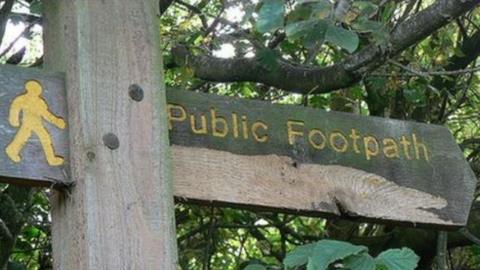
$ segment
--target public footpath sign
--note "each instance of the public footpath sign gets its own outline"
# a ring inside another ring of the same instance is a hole
[[[68,183],[68,160],[69,156],[68,149],[67,109],[66,108],[65,91],[63,75],[58,73],[51,73],[36,69],[28,69],[5,65],[0,67],[0,178],[3,182],[43,186]]]
[[[169,89],[167,93],[167,111],[173,163],[174,193],[179,200],[197,203],[209,203],[319,215],[333,215],[412,224],[458,227],[466,224],[476,182],[475,177],[450,132],[445,127],[373,117],[368,117],[289,105],[274,105],[270,103]],[[63,75],[39,70],[4,66],[0,70],[0,181],[8,183],[48,186],[69,183],[68,123]]]
[[[450,132],[444,127],[336,112],[332,112],[292,105],[273,105],[267,102],[255,101],[182,91],[174,89],[167,91],[168,112],[173,161],[174,193],[177,197],[207,202],[211,201],[242,206],[271,208],[294,212],[330,214],[427,225],[448,226],[462,226],[466,224],[473,196],[476,179]]]

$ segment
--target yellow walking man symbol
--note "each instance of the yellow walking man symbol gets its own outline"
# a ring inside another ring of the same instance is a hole
[[[30,80],[25,83],[25,93],[15,98],[11,105],[9,113],[9,123],[14,127],[20,128],[12,141],[6,148],[6,153],[13,162],[19,163],[21,159],[20,153],[27,142],[33,134],[37,135],[43,148],[47,161],[50,166],[59,166],[64,163],[64,159],[60,156],[56,156],[54,152],[51,136],[43,124],[44,120],[51,123],[60,129],[64,129],[66,125],[65,121],[61,118],[55,115],[49,110],[48,105],[42,97],[42,86],[37,80]]]

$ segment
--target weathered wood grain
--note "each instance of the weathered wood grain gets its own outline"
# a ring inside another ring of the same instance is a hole
[[[256,206],[315,214],[338,214],[372,219],[405,223],[456,227],[465,225],[472,200],[476,179],[450,132],[445,127],[319,110],[299,106],[283,105],[274,105],[264,102],[244,100],[172,89],[167,92],[172,129],[170,135],[174,167],[175,196],[189,200],[246,206]],[[288,123],[303,123],[292,125],[294,138],[289,138]],[[244,133],[240,123],[243,115],[248,131]],[[255,122],[264,124],[257,129],[256,139],[253,126]],[[229,131],[226,135],[222,128],[225,124],[229,126]],[[392,149],[392,139],[397,146],[397,154]],[[401,143],[403,137],[411,144],[406,146]],[[308,135],[311,130],[314,134],[312,144]],[[214,118],[220,119],[215,127],[212,123]],[[320,132],[325,135],[325,144],[322,143]],[[234,121],[239,127],[236,133]],[[305,132],[301,136],[294,132]],[[356,144],[352,137],[358,137]],[[204,120],[206,129],[202,129]]]
[[[52,200],[52,225],[54,268],[59,270],[90,269],[176,269],[176,244],[172,187],[165,109],[165,94],[159,37],[158,0],[137,1],[117,0],[112,1],[82,0],[56,1],[44,1],[45,63],[46,68],[63,71],[66,75],[67,100],[70,116],[70,142],[72,179],[76,182],[70,196],[58,192]],[[129,86],[135,83],[143,89],[144,98],[140,103],[129,97]],[[105,137],[110,132],[118,138],[118,146],[112,135]]]
[[[53,166],[49,165],[45,156],[43,148],[37,134],[33,131],[19,154],[22,159],[18,162],[13,161],[6,153],[7,146],[11,144],[14,138],[19,131],[19,127],[13,127],[9,121],[11,106],[16,97],[26,94],[25,85],[26,81],[35,80],[40,82],[43,88],[43,92],[40,97],[48,106],[49,111],[53,114],[63,119],[67,119],[67,112],[63,74],[59,73],[47,72],[37,69],[18,68],[14,66],[2,65],[0,68],[0,181],[11,183],[19,183],[29,185],[52,185],[56,183],[66,183],[70,182],[68,171],[68,161],[69,157],[68,144],[68,129],[60,129],[42,118],[40,124],[47,130],[52,141],[55,154],[64,158],[66,162],[60,166]],[[24,107],[19,113],[18,118],[20,126],[29,125],[25,120],[25,110],[32,108]]]
[[[348,167],[333,165],[326,165],[306,164],[299,166],[292,166],[293,160],[288,157],[275,155],[253,156],[237,155],[227,152],[202,148],[196,148],[174,145],[172,149],[174,161],[175,194],[182,199],[191,199],[208,202],[214,200],[232,205],[255,206],[265,208],[283,209],[289,212],[302,212],[306,214],[325,213],[355,217],[363,217],[373,219],[393,220],[405,223],[411,223],[420,220],[424,223],[440,223],[451,224],[449,220],[442,222],[438,215],[433,210],[438,210],[447,206],[447,200],[415,189],[402,187],[377,175]],[[229,166],[216,166],[208,165],[214,160],[221,160]]]

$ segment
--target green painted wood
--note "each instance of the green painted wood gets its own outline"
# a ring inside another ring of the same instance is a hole
[[[409,204],[410,190],[417,190],[434,200],[446,200],[446,205],[433,209],[420,209],[426,213],[434,215],[438,218],[429,220],[418,217],[400,221],[451,226],[461,226],[466,223],[472,200],[476,179],[473,173],[448,129],[441,126],[355,115],[341,112],[331,112],[299,106],[285,105],[275,105],[265,102],[225,97],[215,95],[189,92],[170,88],[167,94],[171,127],[170,138],[171,144],[176,145],[217,150],[244,156],[255,157],[273,155],[292,158],[292,166],[299,167],[312,164],[325,165],[337,165],[380,176],[402,188],[410,188],[407,193],[391,193],[401,197],[391,199],[396,205]],[[310,212],[337,213],[336,206],[320,199],[310,209],[298,209]],[[220,160],[211,160],[211,168],[205,170],[216,170],[221,165],[227,170],[235,165],[226,163]],[[385,219],[379,215],[381,209],[373,209],[369,218]],[[289,141],[289,124],[294,136],[293,141]],[[216,200],[215,187],[211,187],[212,200]],[[255,201],[240,201],[245,205],[255,205]],[[196,194],[185,192],[193,200],[198,199]],[[241,181],[241,176],[234,176],[232,180]],[[202,114],[206,124],[202,131]],[[255,192],[256,186],[251,186],[251,193]],[[252,165],[251,170],[255,172],[258,168]],[[244,134],[242,123],[245,123],[246,131]],[[192,118],[196,127],[192,129]],[[227,199],[221,203],[230,203]],[[399,151],[394,150],[394,143]],[[235,125],[239,126],[237,132]]]
[[[51,139],[55,155],[64,158],[63,166],[56,164],[52,166],[48,162],[38,134],[39,130],[34,128],[25,133],[31,133],[19,155],[21,159],[18,163],[12,160],[6,153],[6,149],[12,142],[19,131],[21,127],[15,127],[8,121],[11,114],[11,106],[16,98],[26,94],[26,83],[31,80],[39,81],[42,86],[43,90],[39,99],[43,100],[52,114],[57,117],[67,119],[64,82],[62,74],[36,69],[21,68],[13,66],[3,65],[0,69],[0,181],[11,183],[46,186],[69,183],[67,166],[69,158],[68,147],[68,127],[60,129],[45,119],[50,116],[44,115],[40,125],[44,127]],[[32,124],[25,123],[28,114],[35,111],[31,104],[27,102],[29,104],[21,105],[19,114],[20,126],[31,126]]]

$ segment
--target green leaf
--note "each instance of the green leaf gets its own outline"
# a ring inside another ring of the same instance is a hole
[[[405,89],[403,92],[405,98],[408,102],[419,105],[426,104],[426,98],[427,100],[425,93],[420,89]]]
[[[470,250],[474,255],[479,256],[480,256],[480,246],[476,245],[473,246],[472,247],[471,245]]]
[[[330,104],[330,100],[329,96],[325,95],[314,95],[310,97],[309,102],[309,106],[316,108],[326,109],[329,108]]]
[[[376,265],[376,266],[375,270],[390,270],[384,265]]]
[[[387,23],[394,15],[397,9],[397,4],[394,2],[387,2],[387,4],[382,7],[380,14],[380,20],[384,22],[385,23]]]
[[[366,18],[362,17],[358,19],[353,23],[352,27],[359,32],[366,33],[368,33],[382,30],[383,26],[383,24],[379,22],[370,20]]]
[[[369,250],[363,246],[356,246],[349,243],[331,240],[323,240],[318,242],[314,249],[313,253],[310,258],[309,262],[307,266],[307,270],[323,270],[327,269],[330,264],[337,261],[345,258],[349,256],[359,254],[363,252],[367,252]]]
[[[288,38],[293,39],[297,39],[306,35],[309,29],[310,29],[315,25],[315,21],[300,21],[288,24],[285,28],[285,32]]]
[[[387,45],[390,37],[390,35],[386,28],[384,27],[383,27],[377,31],[372,32],[373,40],[375,43],[375,44],[384,46]]]
[[[343,267],[347,268],[351,270],[375,270],[375,261],[370,255],[366,253],[362,253],[362,254],[355,255],[347,257],[343,262]]]
[[[464,52],[460,49],[462,48],[456,47],[455,46],[454,51],[455,56],[460,57],[464,57],[466,56]]]
[[[242,270],[264,270],[268,269],[264,266],[260,264],[253,264],[249,265],[245,268]]]
[[[416,269],[419,259],[419,258],[411,249],[407,248],[403,248],[401,249],[392,249],[385,251],[378,255],[378,256],[375,260],[377,265],[386,266],[390,270],[412,270]]]
[[[386,26],[381,23],[381,22],[369,20],[369,19],[365,17],[361,17],[357,19],[356,19],[352,25],[352,28],[356,30],[356,32],[361,33],[371,33],[373,38],[373,41],[378,45],[386,45],[388,42],[389,37],[389,33],[387,30]]]
[[[8,262],[7,269],[8,270],[26,270],[26,267],[18,263],[14,262]]]
[[[318,20],[314,26],[307,33],[304,39],[304,46],[308,48],[312,48],[315,44],[319,43],[323,43],[325,39],[326,32],[328,28],[328,23],[324,20]]]
[[[253,89],[251,85],[247,83],[243,83],[239,86],[240,94],[241,92],[241,97],[246,98],[254,98],[257,92]]]
[[[303,21],[292,23],[287,25],[285,29],[287,37],[292,40],[298,39],[300,38],[304,38],[304,44],[308,49],[314,45],[318,42],[323,42],[325,38],[326,31],[328,26],[327,22],[323,20],[310,20],[308,21]]]
[[[327,0],[319,0],[311,7],[313,7],[312,14],[311,13],[312,18],[327,19],[325,18],[329,17],[332,11],[333,7],[331,3]]]
[[[257,56],[264,68],[266,68],[268,70],[273,72],[274,71],[277,69],[279,64],[278,63],[277,59],[278,57],[274,50],[265,49],[258,52]]]
[[[32,226],[28,226],[24,228],[24,233],[27,237],[32,238],[37,237],[39,236],[41,232],[38,228]]]
[[[265,33],[270,31],[275,30],[283,26],[284,22],[284,13],[285,15],[284,0],[264,0],[259,12],[258,18],[256,26],[256,30],[261,33]]]
[[[369,1],[355,1],[352,6],[360,10],[361,14],[361,15],[365,15],[368,17],[369,17],[373,15],[377,12],[378,8],[378,6],[374,4]]]
[[[358,48],[359,42],[359,38],[357,34],[353,32],[340,27],[338,27],[334,25],[329,25],[327,30],[326,33],[325,40],[333,44],[341,47],[345,49],[350,53],[352,53]]]
[[[42,1],[38,0],[34,0],[36,1],[31,2],[30,7],[30,13],[37,14],[42,14],[43,4],[42,6]]]
[[[306,264],[307,263],[309,258],[313,252],[314,248],[316,245],[314,242],[313,244],[309,244],[297,247],[291,252],[287,254],[283,262],[284,265],[286,269],[298,267]]]
[[[325,34],[328,26],[326,21],[322,20],[310,20],[308,21],[302,21],[296,22],[289,24],[285,27],[285,32],[288,38],[293,39],[291,40],[297,39],[303,37],[310,40],[314,40],[316,41],[325,39]]]
[[[290,22],[294,22],[303,20],[307,20],[309,19],[312,12],[312,8],[311,5],[302,5],[300,4],[295,6],[294,10],[290,12],[287,16],[287,21]]]

